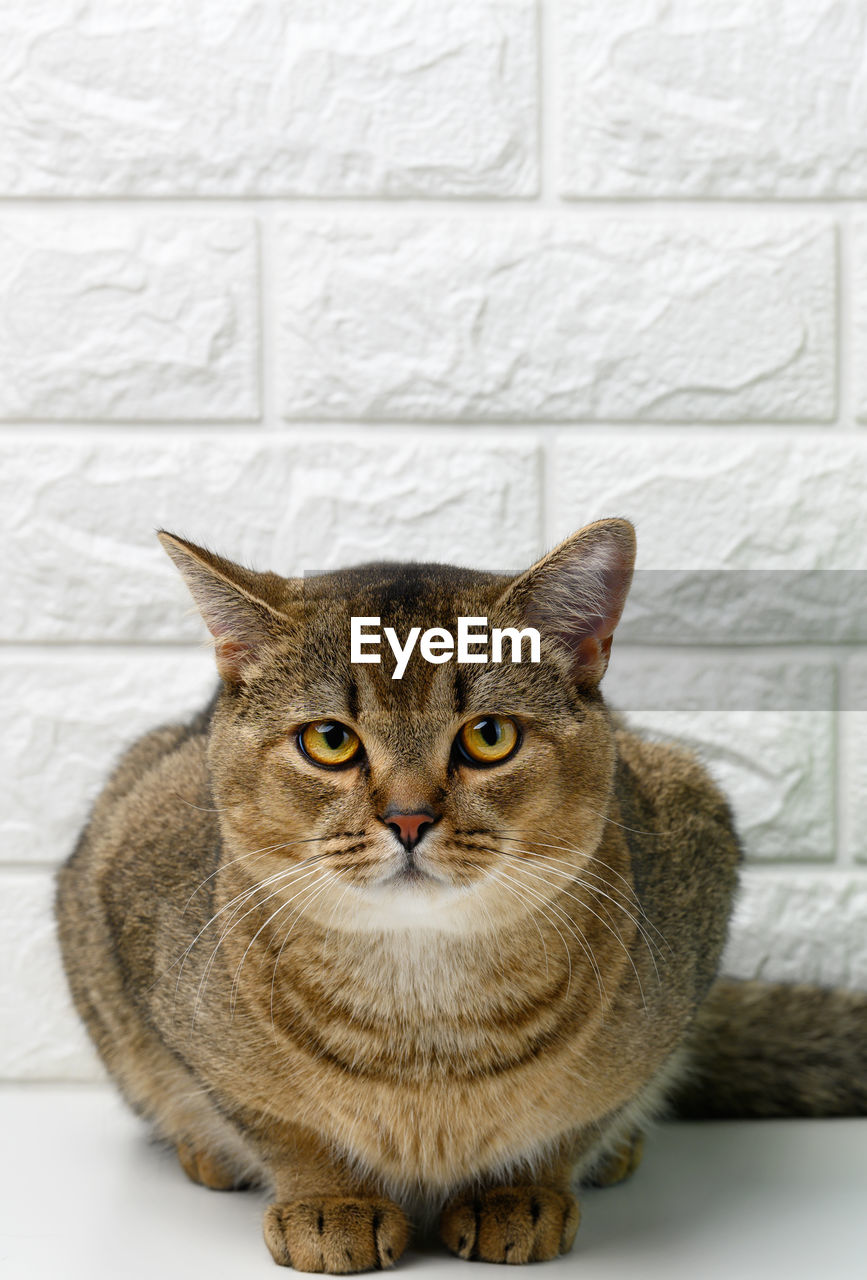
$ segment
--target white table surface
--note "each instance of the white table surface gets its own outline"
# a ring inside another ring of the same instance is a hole
[[[797,1121],[666,1125],[650,1136],[641,1168],[631,1182],[582,1194],[583,1221],[572,1254],[532,1270],[548,1280],[715,1280],[726,1276],[743,1280],[867,1280],[867,1120]],[[214,1193],[188,1182],[171,1154],[148,1143],[144,1128],[104,1086],[7,1086],[0,1088],[0,1276],[7,1280],[262,1280],[288,1274],[273,1264],[261,1237],[261,1193]],[[430,1244],[407,1253],[398,1268],[431,1278],[491,1275],[485,1264],[462,1262]]]

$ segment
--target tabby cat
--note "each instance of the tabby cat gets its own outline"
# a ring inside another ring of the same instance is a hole
[[[842,1114],[867,1111],[867,994],[714,981],[735,891],[740,851],[728,804],[693,757],[675,747],[642,741],[608,712],[599,688],[632,573],[635,533],[625,520],[590,524],[518,577],[430,564],[374,564],[297,580],[250,571],[168,533],[160,535],[213,636],[221,686],[212,703],[189,724],[160,727],[133,744],[111,775],[58,882],[57,913],[64,961],[76,1006],[124,1096],[175,1149],[188,1176],[215,1189],[265,1183],[273,1194],[263,1229],[275,1261],[298,1269],[339,1273],[393,1265],[409,1243],[410,1217],[438,1212],[440,1237],[460,1257],[512,1263],[552,1258],[570,1248],[580,1221],[575,1182],[616,1182],[638,1165],[643,1127],[666,1107],[690,1115]],[[373,615],[404,637],[411,626],[455,628],[461,615],[541,632],[541,662],[431,663],[416,652],[398,681],[386,651],[380,664],[349,662],[350,618]]]

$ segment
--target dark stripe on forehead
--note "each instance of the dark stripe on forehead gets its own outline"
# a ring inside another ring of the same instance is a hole
[[[359,708],[358,689],[354,677],[350,675],[347,680],[345,688],[345,693],[347,713],[352,719],[357,721]]]
[[[454,697],[454,708],[456,716],[460,716],[463,714],[467,704],[467,693],[465,677],[459,665],[456,662],[453,667]]]
[[[392,715],[396,708],[400,682],[391,680],[391,670],[387,668],[382,661],[379,665],[365,665],[363,678],[367,687],[372,693],[381,710]]]
[[[417,710],[422,711],[429,707],[432,695],[440,676],[441,669],[438,665],[429,663],[420,655],[417,645],[409,664],[413,666],[412,677],[412,682],[409,690]]]

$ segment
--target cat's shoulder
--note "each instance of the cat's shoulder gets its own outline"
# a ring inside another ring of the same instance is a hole
[[[662,809],[685,816],[699,812],[720,819],[727,825],[731,825],[731,812],[727,798],[708,770],[695,753],[680,744],[641,732],[629,725],[623,716],[618,713],[613,717],[616,749],[621,767],[621,780],[652,803],[657,812]]]
[[[93,806],[90,825],[97,824],[121,809],[134,811],[163,806],[168,798],[167,789],[193,799],[206,794],[207,772],[206,757],[212,705],[209,705],[187,722],[164,724],[149,731],[134,741],[123,751],[110,773]]]

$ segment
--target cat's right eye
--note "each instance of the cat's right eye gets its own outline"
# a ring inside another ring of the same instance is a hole
[[[338,721],[322,720],[309,723],[299,732],[297,741],[301,753],[313,763],[325,768],[340,768],[353,762],[361,751],[361,742],[358,736],[352,729]]]

